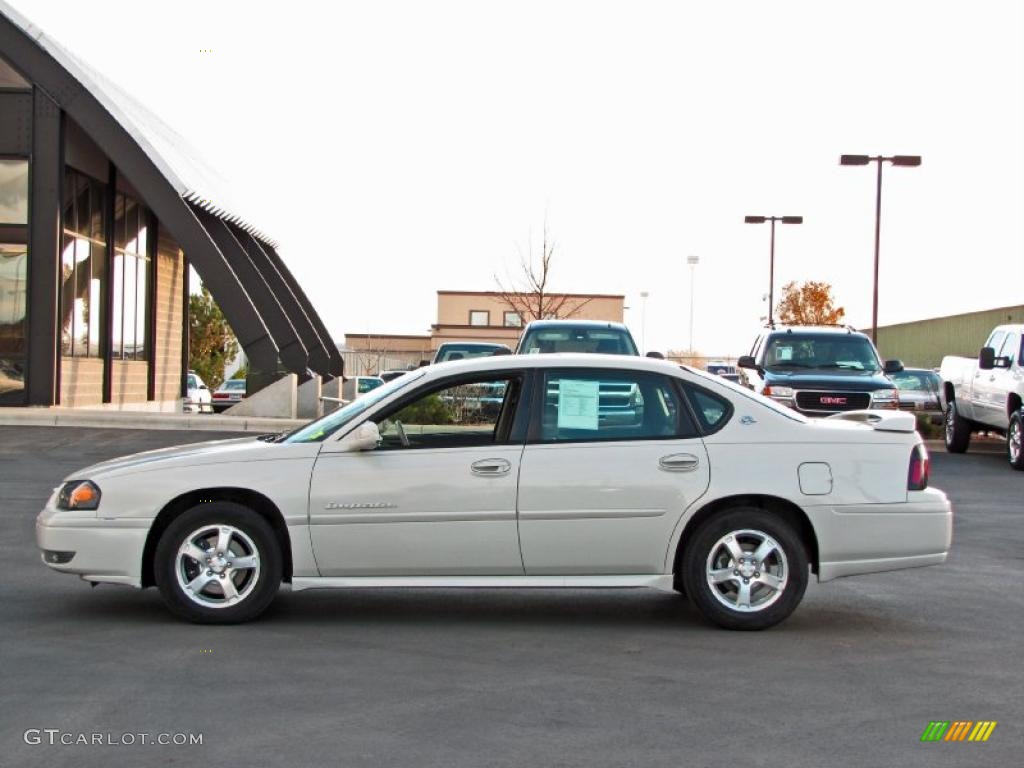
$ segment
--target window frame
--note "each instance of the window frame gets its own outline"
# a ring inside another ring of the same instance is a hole
[[[470,309],[468,312],[468,325],[472,327],[490,327],[490,310],[480,309]],[[481,325],[473,322],[473,318],[474,314],[485,314],[486,322]]]
[[[502,369],[491,371],[482,371],[471,374],[460,374],[439,379],[408,392],[362,419],[353,429],[368,420],[378,424],[420,399],[452,387],[490,382],[500,379],[519,379],[520,389],[514,413],[504,429],[505,435],[495,434],[493,440],[475,445],[447,446],[385,449],[386,453],[395,450],[409,450],[417,452],[436,450],[459,450],[465,448],[481,448],[495,446],[522,445],[526,440],[532,388],[532,372],[527,369]],[[496,429],[500,424],[505,413],[499,412]]]
[[[687,380],[677,379],[679,388],[700,437],[707,437],[721,431],[731,420],[735,412],[735,406],[730,399],[711,390]],[[711,428],[705,426],[704,419],[698,415],[696,406],[691,400],[691,394],[692,390],[698,390],[714,399],[724,401],[726,405],[725,413],[718,423]]]
[[[508,328],[523,328],[524,325],[522,316],[520,312],[513,310],[505,310],[503,313],[503,327]],[[517,323],[509,323],[509,315],[516,317],[517,319]]]
[[[541,445],[550,446],[579,444],[584,443],[605,444],[627,442],[675,441],[700,439],[701,433],[700,426],[690,408],[686,398],[679,388],[680,379],[660,372],[618,368],[559,368],[551,367],[535,369],[531,402],[541,405],[536,408],[531,408],[527,445]],[[673,435],[656,435],[637,437],[593,437],[573,439],[543,439],[543,416],[546,393],[544,390],[549,376],[584,375],[602,376],[609,373],[615,375],[661,378],[674,393],[679,401],[680,413],[677,419],[677,432]],[[693,434],[681,434],[681,418],[687,418],[693,430]]]

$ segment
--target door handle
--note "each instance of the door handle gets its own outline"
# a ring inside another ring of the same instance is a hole
[[[510,462],[504,459],[483,459],[472,463],[470,469],[475,474],[485,476],[490,476],[503,475],[509,472],[511,467]]]
[[[670,471],[687,472],[696,470],[699,465],[699,458],[693,454],[683,453],[664,456],[659,459],[659,467],[663,470]]]

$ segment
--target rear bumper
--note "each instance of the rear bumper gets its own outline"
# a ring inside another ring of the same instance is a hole
[[[48,507],[38,517],[36,523],[36,543],[41,552],[42,562],[55,571],[77,575],[88,581],[124,584],[139,587],[141,583],[141,569],[142,555],[151,521],[143,519],[102,520],[84,517],[81,513],[65,513]],[[60,553],[58,557],[50,559],[47,553]],[[63,560],[71,556],[64,562],[54,562],[53,559]]]
[[[935,488],[909,493],[908,502],[893,504],[872,504],[810,508],[806,510],[817,535],[819,554],[819,581],[823,582],[846,576],[941,564],[946,561],[952,542],[952,507],[944,493]]]

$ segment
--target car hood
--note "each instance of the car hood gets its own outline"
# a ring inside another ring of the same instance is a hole
[[[177,446],[138,453],[98,463],[73,473],[65,479],[94,479],[131,472],[144,471],[171,466],[175,467],[278,458],[287,451],[288,446],[263,440],[256,436],[210,441]]]
[[[896,388],[893,382],[881,372],[846,370],[824,369],[770,370],[766,369],[764,375],[765,384],[775,386],[787,386],[796,389],[823,389],[839,391],[871,391]]]

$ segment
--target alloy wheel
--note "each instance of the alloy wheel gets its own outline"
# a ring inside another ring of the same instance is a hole
[[[706,562],[706,579],[713,595],[721,603],[732,610],[749,613],[766,609],[780,598],[786,588],[789,570],[787,557],[781,546],[766,533],[752,529],[743,529],[730,532],[720,538],[711,549]]]
[[[175,563],[175,571],[181,592],[195,603],[208,608],[222,608],[238,604],[252,592],[259,580],[260,568],[259,552],[252,539],[243,531],[230,525],[206,525],[190,533],[184,540],[178,551]]]

